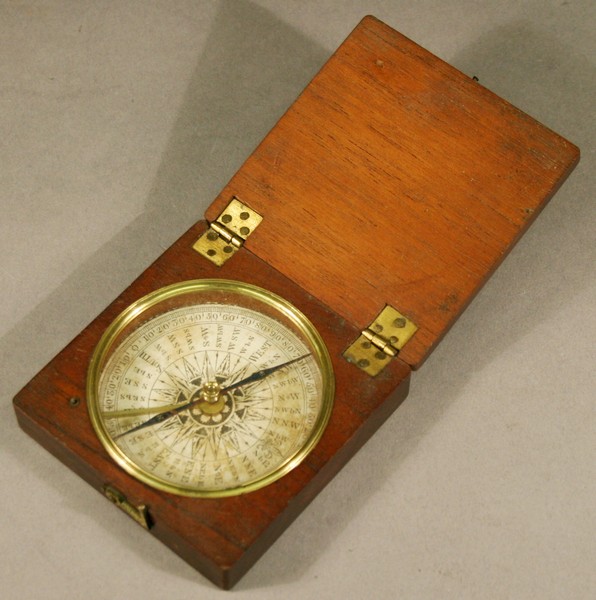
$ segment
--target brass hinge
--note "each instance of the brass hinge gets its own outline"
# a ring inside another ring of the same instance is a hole
[[[238,198],[234,197],[224,210],[214,222],[210,223],[209,229],[196,241],[193,247],[196,251],[218,266],[222,266],[243,244],[246,239],[262,221],[262,216],[241,202]]]
[[[395,357],[417,330],[417,326],[413,322],[389,305],[385,307],[368,328],[364,329],[358,338],[343,354],[344,358],[357,366],[371,376],[375,376],[382,371],[391,358]]]
[[[102,490],[105,496],[114,504],[144,528],[149,530],[152,525],[147,506],[143,504],[135,506],[129,502],[124,494],[114,487],[108,484],[103,486]]]

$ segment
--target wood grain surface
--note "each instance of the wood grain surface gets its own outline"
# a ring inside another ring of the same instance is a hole
[[[224,189],[205,215],[213,221],[234,193],[265,218],[257,231],[246,243],[249,248],[360,329],[365,328],[388,302],[415,322],[420,329],[400,353],[403,360],[417,369],[575,166],[580,154],[576,147],[419,46],[372,17],[364,18]]]
[[[355,328],[248,251],[242,250],[220,270],[193,250],[192,245],[207,226],[201,221],[174,244],[26,386],[15,398],[15,409],[22,428],[99,491],[106,483],[116,487],[134,505],[147,504],[153,525],[151,532],[220,587],[229,588],[239,579],[403,400],[408,392],[410,368],[398,359],[393,360],[381,376],[372,379],[342,358],[343,349],[358,335]],[[336,381],[336,396],[331,418],[322,439],[302,464],[278,481],[258,491],[232,498],[199,499],[176,496],[150,488],[128,475],[111,460],[92,429],[85,402],[86,375],[91,355],[103,332],[122,310],[140,297],[156,289],[179,281],[215,277],[244,281],[268,289],[288,299],[312,321],[322,336],[331,355]],[[79,406],[70,406],[70,398],[81,398]]]

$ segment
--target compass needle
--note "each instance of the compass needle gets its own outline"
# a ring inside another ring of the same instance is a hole
[[[151,412],[158,412],[158,414],[144,422],[114,437],[114,439],[118,439],[125,435],[153,425],[159,424],[185,410],[189,410],[201,403],[206,401],[201,393],[195,393],[196,399],[173,407],[158,409],[134,409],[119,411],[117,414],[122,417],[142,415]],[[218,396],[223,395],[230,391],[259,382],[274,373],[298,361],[308,357],[309,354],[293,359],[282,364],[260,370],[245,378],[218,391]],[[104,416],[110,413],[102,412]],[[214,418],[214,420],[217,424],[218,419]],[[110,418],[115,418],[111,414]]]

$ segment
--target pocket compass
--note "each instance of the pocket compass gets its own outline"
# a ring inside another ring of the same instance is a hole
[[[407,396],[411,372],[418,369],[578,162],[578,148],[373,17],[364,18],[206,210],[205,217],[178,239],[16,396],[14,405],[21,427],[99,491],[217,585],[227,589],[233,586]]]
[[[246,493],[275,481],[301,462],[318,441],[330,416],[335,384],[329,355],[318,332],[305,316],[284,299],[261,288],[236,281],[207,279],[178,283],[158,290],[130,305],[105,332],[94,353],[87,380],[88,409],[94,429],[109,454],[127,472],[147,484],[170,493],[201,497],[218,497]]]

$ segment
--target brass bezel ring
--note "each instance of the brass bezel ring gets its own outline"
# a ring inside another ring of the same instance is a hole
[[[93,353],[88,370],[86,390],[88,410],[92,425],[101,443],[113,460],[128,473],[140,481],[154,488],[177,495],[202,498],[230,497],[254,491],[272,483],[287,474],[304,460],[321,438],[331,415],[334,400],[335,384],[331,358],[323,340],[315,327],[306,316],[285,299],[265,289],[243,282],[221,279],[202,279],[181,282],[158,289],[139,299],[127,307],[106,329]],[[107,431],[99,411],[98,393],[101,374],[114,345],[123,331],[150,310],[170,300],[189,294],[201,294],[207,292],[217,292],[234,294],[260,302],[291,322],[310,347],[320,370],[322,379],[322,403],[321,410],[307,440],[300,449],[288,457],[273,471],[251,482],[224,489],[193,489],[173,484],[154,475],[141,467],[118,447]]]

